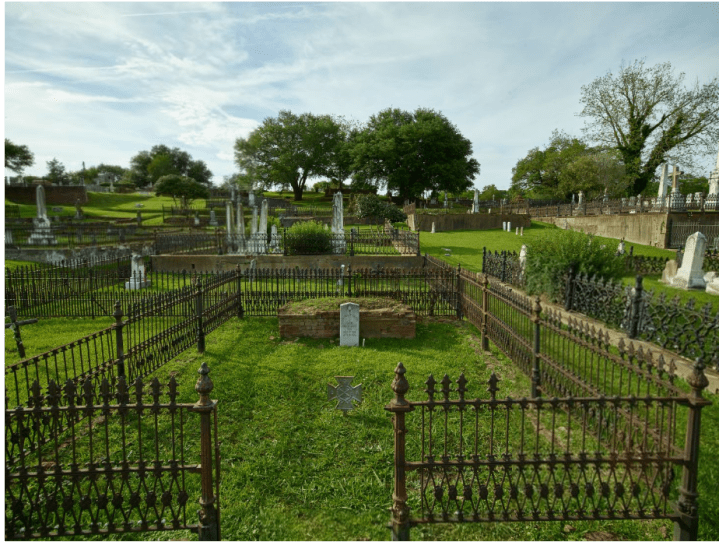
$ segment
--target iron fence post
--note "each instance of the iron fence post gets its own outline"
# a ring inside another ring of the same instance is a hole
[[[283,252],[284,256],[287,256],[288,254],[287,239],[286,241],[287,228],[283,228]]]
[[[488,308],[489,296],[488,289],[489,281],[486,274],[483,273],[480,281],[482,293],[482,314],[481,337],[481,342],[482,350],[486,352],[489,351],[488,326],[488,320],[489,306]]]
[[[198,513],[199,522],[198,527],[198,538],[202,541],[211,541],[220,540],[219,507],[215,508],[216,497],[214,494],[212,464],[213,460],[211,415],[217,410],[217,400],[210,400],[209,395],[214,386],[212,380],[207,376],[210,371],[207,365],[204,361],[198,371],[200,376],[194,388],[201,397],[193,407],[193,411],[200,415],[201,463],[201,495],[199,502],[201,507]]]
[[[348,280],[347,278],[348,286],[348,297],[352,297],[352,275],[351,262],[348,266]]]
[[[115,318],[115,322],[114,326],[116,334],[116,344],[117,366],[117,377],[126,377],[125,371],[124,356],[123,331],[124,325],[122,321],[123,314],[120,301],[118,299],[115,304],[115,310],[113,315]]]
[[[541,384],[540,361],[540,334],[541,310],[542,310],[539,296],[536,296],[532,310],[531,320],[533,324],[534,328],[533,363],[531,381],[531,397],[536,398],[541,395],[539,388]]]
[[[413,410],[415,408],[403,398],[409,389],[409,384],[404,376],[406,370],[400,361],[395,370],[395,376],[391,386],[396,395],[384,409],[395,414],[393,418],[394,434],[394,485],[393,502],[391,510],[392,516],[391,524],[392,534],[392,540],[405,541],[410,540],[410,524],[409,520],[410,510],[407,501],[405,466],[405,448],[406,438],[405,413]]]
[[[487,251],[486,247],[487,246],[483,247],[483,253],[482,262],[481,273],[484,274],[486,269],[486,259]]]
[[[205,353],[205,335],[203,327],[203,301],[202,280],[200,277],[196,277],[197,281],[196,288],[196,309],[197,331],[197,343],[198,353]]]
[[[571,264],[568,270],[568,275],[566,280],[565,293],[565,304],[564,306],[565,310],[572,310],[573,305],[573,301],[574,283],[575,275],[574,266]]]
[[[698,540],[698,521],[697,488],[701,409],[711,404],[708,400],[702,397],[702,390],[708,386],[708,380],[704,372],[703,357],[698,357],[694,366],[692,374],[687,378],[687,383],[693,388],[689,396],[689,408],[684,455],[684,463],[677,507],[679,518],[674,521],[674,540]]]
[[[354,229],[350,229],[350,257],[354,257],[354,240],[355,234]]]
[[[461,296],[461,267],[458,263],[456,273],[456,312],[458,320],[462,320]]]
[[[633,339],[637,337],[642,299],[643,284],[643,277],[640,275],[636,275],[635,287],[632,293],[631,317],[628,336]]]
[[[501,280],[502,282],[506,282],[506,267],[507,253],[506,251],[502,251],[502,261]]]
[[[241,288],[242,276],[242,272],[239,263],[236,267],[237,287],[237,294],[236,292],[237,300],[237,315],[239,319],[244,318],[244,308],[242,302],[242,292]]]
[[[420,233],[418,230],[416,233],[416,247],[417,249],[416,254],[417,256],[421,256],[420,241]]]

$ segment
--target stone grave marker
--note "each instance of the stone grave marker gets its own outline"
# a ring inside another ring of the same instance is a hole
[[[212,226],[216,227],[219,225],[218,224],[215,211],[214,209],[211,209],[210,214],[210,218],[209,225]]]
[[[676,288],[686,289],[697,288],[705,288],[706,284],[703,277],[702,267],[707,241],[706,236],[700,232],[696,232],[687,238],[686,246],[681,266],[672,280],[670,285]]]
[[[432,222],[431,233],[436,233],[435,226],[435,222]]]
[[[623,239],[622,239],[618,245],[617,252],[617,254],[622,255],[626,254],[625,253],[625,243]]]
[[[129,281],[125,282],[125,290],[136,290],[149,287],[151,286],[151,281],[146,278],[146,272],[144,262],[141,254],[133,253],[131,259],[131,276]]]
[[[355,303],[349,302],[340,305],[340,346],[359,346],[360,322],[359,305]]]

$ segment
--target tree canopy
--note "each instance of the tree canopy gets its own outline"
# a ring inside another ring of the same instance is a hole
[[[150,151],[142,151],[131,158],[129,171],[124,175],[124,180],[132,183],[139,188],[155,183],[163,176],[174,175],[190,177],[196,181],[207,185],[211,183],[212,173],[203,160],[193,160],[190,154],[176,147],[171,149],[165,145],[161,144],[152,147]]]
[[[21,174],[24,169],[33,165],[34,163],[34,156],[33,154],[26,145],[17,145],[8,139],[6,137],[5,142],[5,167],[19,174]]]
[[[540,198],[547,197],[563,199],[581,190],[590,198],[602,194],[606,188],[609,195],[620,196],[626,190],[625,171],[619,154],[615,151],[602,147],[591,147],[580,139],[556,130],[552,134],[549,144],[543,149],[536,147],[530,150],[525,158],[520,159],[513,170],[511,193]]]
[[[315,115],[308,113],[296,115],[286,109],[279,112],[278,118],[269,117],[246,138],[237,138],[235,145],[235,160],[242,173],[251,179],[253,183],[266,189],[272,186],[291,186],[294,193],[294,200],[300,201],[308,179],[331,174],[329,168],[332,163],[337,146],[345,137],[340,123],[328,115]]]
[[[354,137],[353,149],[355,177],[358,181],[384,185],[390,190],[397,191],[401,199],[420,197],[425,190],[446,190],[452,192],[462,192],[472,185],[472,179],[480,172],[480,165],[472,156],[472,145],[446,117],[432,110],[419,108],[413,113],[395,109],[386,109],[371,117],[365,128]]]
[[[159,178],[154,188],[157,196],[165,195],[172,197],[175,202],[179,197],[186,206],[194,199],[201,198],[207,198],[209,195],[209,190],[207,186],[191,178],[174,174],[169,174]]]
[[[670,161],[688,170],[694,168],[696,156],[714,154],[719,135],[719,77],[704,85],[697,83],[689,90],[683,85],[684,73],[674,76],[669,61],[646,69],[642,60],[623,66],[615,76],[610,72],[581,88],[583,109],[579,115],[590,119],[584,129],[586,135],[592,140],[617,149],[625,166],[629,195],[636,195],[642,192],[655,175],[656,170],[662,163]]]
[[[67,172],[66,174],[65,166],[55,158],[50,161],[46,162],[48,169],[48,173],[45,178],[54,183],[58,184],[64,182],[69,179]]]

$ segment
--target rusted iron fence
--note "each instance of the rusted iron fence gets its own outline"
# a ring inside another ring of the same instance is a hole
[[[695,222],[673,222],[670,227],[671,228],[668,248],[679,248],[684,247],[689,236],[697,232],[700,232],[707,237],[707,247],[719,249],[719,223],[715,224],[699,224]]]
[[[642,275],[637,275],[634,287],[580,273],[576,274],[570,268],[565,276],[560,295],[566,310],[576,311],[601,321],[626,333],[628,338],[646,340],[691,359],[701,356],[710,365],[719,369],[719,351],[716,347],[719,342],[719,311],[714,311],[710,303],[698,308],[693,299],[683,303],[678,296],[670,299],[664,292],[657,294],[650,290],[644,290]],[[493,253],[484,249],[482,271],[487,275],[519,288],[525,287],[518,255],[514,252]],[[655,272],[663,270],[667,260],[626,255],[620,257],[624,258],[627,268]],[[429,257],[435,266],[435,259]]]
[[[408,539],[410,525],[435,522],[524,521],[563,519],[634,519],[667,518],[676,521],[678,538],[691,540],[697,533],[696,477],[700,411],[709,403],[701,397],[707,383],[701,356],[689,381],[694,391],[688,396],[675,383],[675,364],[621,341],[616,352],[610,347],[608,334],[570,318],[564,321],[559,311],[543,310],[541,303],[483,275],[458,269],[458,314],[480,329],[482,347],[487,351],[490,340],[531,379],[531,399],[497,399],[497,379],[490,380],[490,398],[465,400],[466,382],[462,376],[454,389],[448,377],[443,378],[440,390],[432,377],[426,381],[427,401],[410,402],[404,397],[409,386],[399,366],[393,387],[395,398],[386,408],[395,414],[395,486],[392,527],[394,539]],[[405,414],[418,408],[422,411],[413,430],[406,422]],[[408,501],[407,487],[419,487],[419,495]],[[680,468],[682,481],[678,499],[674,482]],[[410,517],[409,501],[420,515]],[[435,267],[446,268],[446,264],[431,262]],[[406,443],[412,434],[417,439],[411,444]],[[688,419],[687,426],[677,420]],[[456,391],[458,399],[449,398]]]
[[[5,539],[29,539],[62,536],[73,537],[188,529],[198,532],[200,540],[220,540],[219,465],[219,444],[217,432],[217,402],[208,398],[213,386],[207,365],[203,363],[196,389],[201,398],[194,404],[178,403],[178,386],[173,376],[164,387],[156,378],[147,384],[138,377],[130,387],[123,376],[111,381],[104,377],[95,390],[89,380],[79,387],[70,379],[62,386],[52,381],[44,394],[38,385],[34,385],[31,405],[5,409]]]
[[[394,415],[394,487],[391,528],[393,540],[409,540],[410,528],[417,524],[436,523],[654,519],[672,519],[675,523],[675,540],[696,540],[698,527],[697,502],[697,466],[701,409],[710,403],[701,396],[707,381],[699,361],[690,382],[692,393],[667,396],[603,395],[498,399],[499,379],[493,374],[487,383],[488,394],[474,399],[468,399],[468,383],[462,374],[455,383],[446,375],[439,383],[430,375],[425,384],[425,400],[408,401],[410,386],[401,363],[397,366],[392,387],[395,396],[385,408]],[[687,425],[678,421],[680,409],[686,411]]]

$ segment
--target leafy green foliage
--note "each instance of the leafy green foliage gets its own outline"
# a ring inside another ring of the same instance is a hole
[[[386,218],[392,223],[399,222],[404,222],[407,218],[406,214],[396,206],[386,201],[382,200],[375,194],[354,194],[351,199],[350,208],[355,216],[359,218],[372,218],[375,224],[383,224]]]
[[[183,201],[185,205],[195,198],[207,198],[209,195],[208,187],[190,178],[178,175],[166,175],[157,180],[155,187],[156,195],[160,196],[164,195],[172,197],[174,202],[178,198]]]
[[[235,145],[235,160],[239,168],[255,183],[267,189],[273,186],[292,186],[296,202],[300,201],[308,179],[316,176],[329,175],[336,149],[345,139],[346,135],[340,123],[328,115],[317,116],[310,113],[295,115],[290,111],[282,110],[276,118],[269,117],[246,138],[237,138]]]
[[[654,177],[658,166],[669,161],[693,170],[695,155],[712,155],[716,150],[716,143],[719,138],[719,77],[702,86],[697,81],[693,89],[686,90],[683,84],[684,74],[674,77],[669,61],[646,69],[642,60],[631,64],[622,66],[616,76],[610,72],[581,88],[583,109],[580,115],[590,119],[583,130],[591,139],[618,150],[625,165],[630,195],[639,195]]]
[[[137,187],[141,188],[158,181],[160,177],[168,175],[176,175],[189,177],[200,183],[209,185],[213,174],[202,160],[193,160],[190,154],[177,148],[171,148],[161,144],[152,147],[150,151],[142,151],[131,158],[129,171],[125,174],[124,181],[133,182]]]
[[[323,254],[332,252],[332,234],[330,230],[325,230],[323,225],[314,221],[309,221],[305,222],[298,222],[288,229],[285,241],[286,250],[288,255],[305,254]]]
[[[549,197],[563,199],[582,190],[589,199],[603,194],[605,187],[609,196],[618,197],[625,193],[626,185],[624,178],[625,170],[617,152],[602,147],[593,148],[580,139],[556,130],[552,134],[549,144],[542,150],[535,147],[513,168],[511,193],[534,197]]]
[[[24,168],[32,166],[34,162],[34,156],[33,154],[26,145],[17,145],[8,139],[6,137],[5,142],[5,167],[19,174],[21,173]]]
[[[46,175],[46,179],[54,183],[59,183],[64,182],[69,178],[65,170],[65,166],[55,158],[50,161],[46,162],[48,169],[48,174]]]
[[[563,277],[571,266],[576,272],[600,277],[604,279],[618,279],[624,272],[624,261],[616,256],[616,243],[604,243],[601,239],[577,231],[556,229],[550,235],[540,242],[527,240],[527,257],[525,270],[527,294],[547,293],[554,302],[563,285]]]
[[[371,117],[365,128],[356,135],[353,149],[355,174],[356,179],[378,185],[385,185],[390,190],[399,192],[400,200],[420,197],[425,190],[445,190],[454,193],[468,189],[472,184],[472,179],[480,172],[480,164],[472,157],[472,145],[446,117],[432,110],[419,108],[413,113],[395,109],[386,109]]]

